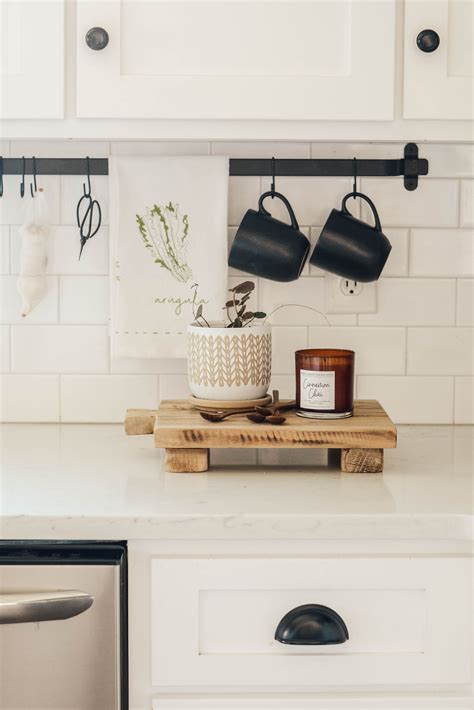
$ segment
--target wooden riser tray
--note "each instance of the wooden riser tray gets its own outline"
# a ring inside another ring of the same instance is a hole
[[[286,413],[287,421],[281,426],[266,424],[254,424],[247,419],[245,414],[231,417],[219,423],[210,423],[201,418],[198,412],[185,400],[164,400],[158,410],[127,410],[125,422],[125,432],[130,435],[154,433],[155,448],[165,448],[165,469],[171,472],[200,472],[209,470],[209,448],[326,448],[332,450],[331,459],[340,461],[341,470],[345,472],[381,472],[383,468],[383,449],[396,447],[397,437],[396,427],[378,402],[374,400],[359,400],[355,402],[353,418],[338,420],[315,420],[298,417],[294,412]]]

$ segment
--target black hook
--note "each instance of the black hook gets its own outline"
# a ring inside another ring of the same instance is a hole
[[[86,162],[87,180],[88,187],[87,191],[86,188],[85,183],[83,183],[83,187],[84,195],[90,197],[91,193],[90,169],[90,160],[88,155],[86,158]]]
[[[97,200],[92,198],[91,192],[90,171],[90,160],[88,156],[86,158],[87,182],[87,190],[84,182],[83,189],[84,194],[80,198],[76,208],[76,219],[80,237],[80,248],[79,259],[80,259],[85,245],[87,241],[96,235],[100,228],[101,224],[102,214],[100,205]],[[80,215],[84,209],[83,216]],[[93,225],[96,220],[95,228]]]
[[[22,180],[20,184],[20,192],[21,198],[24,198],[25,190],[25,158],[23,155],[22,160]]]
[[[36,160],[35,156],[32,157],[33,177],[33,183],[30,182],[30,189],[31,197],[32,197],[36,196],[33,194],[37,192],[37,179],[36,164]],[[34,189],[33,187],[34,184]]]
[[[4,189],[3,184],[3,156],[0,156],[0,197],[3,197],[3,193]]]
[[[271,188],[270,190],[272,199],[274,199],[275,191],[275,169],[276,171],[275,164],[275,157],[271,157],[271,165],[272,177]]]
[[[355,156],[353,159],[353,199],[356,199],[357,187],[357,160]]]

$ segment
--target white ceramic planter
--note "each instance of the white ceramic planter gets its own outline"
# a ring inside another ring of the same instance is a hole
[[[234,400],[262,398],[267,392],[270,383],[271,369],[271,326],[267,325],[250,326],[246,328],[204,327],[189,325],[188,330],[188,375],[190,388],[193,395],[199,398],[223,400]]]

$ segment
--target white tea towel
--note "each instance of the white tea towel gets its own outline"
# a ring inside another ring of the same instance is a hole
[[[193,312],[202,304],[206,320],[222,320],[227,291],[227,206],[229,159],[221,156],[185,157],[146,157],[112,156],[109,160],[110,186],[111,272],[111,353],[113,357],[159,358],[160,357],[185,357],[187,325],[194,321]]]

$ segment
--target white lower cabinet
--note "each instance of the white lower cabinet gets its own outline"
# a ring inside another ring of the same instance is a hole
[[[285,693],[292,689],[304,692],[353,689],[414,688],[468,686],[472,681],[472,559],[461,557],[350,557],[326,558],[322,556],[286,558],[154,557],[151,562],[151,682],[155,688],[220,689],[251,689]],[[302,604],[321,604],[335,611],[347,625],[350,640],[339,645],[286,645],[274,640],[276,627],[286,613]],[[287,707],[283,705],[253,705],[248,707]],[[446,708],[463,707],[452,702]],[[169,706],[157,701],[156,708]],[[221,707],[241,707],[222,703]],[[381,703],[378,707],[393,707]]]

